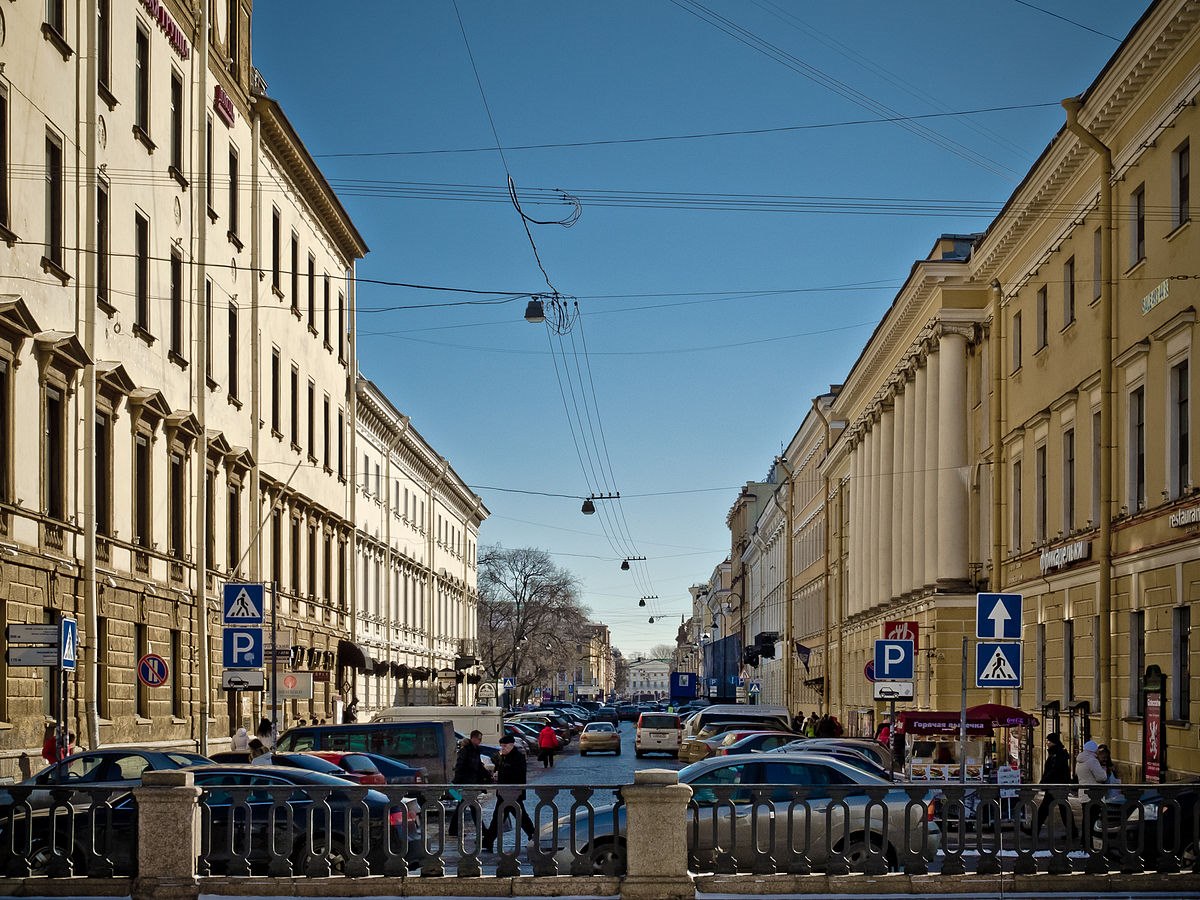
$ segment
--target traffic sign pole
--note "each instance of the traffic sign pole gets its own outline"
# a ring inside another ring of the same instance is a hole
[[[277,706],[277,667],[278,669],[276,646],[277,624],[278,590],[277,583],[273,581],[271,593],[272,597],[271,612],[271,644],[272,648],[271,659],[271,747],[273,751],[277,743],[278,735]]]

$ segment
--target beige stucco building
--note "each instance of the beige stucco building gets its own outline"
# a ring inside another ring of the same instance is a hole
[[[289,648],[282,665],[315,674],[314,699],[287,702],[284,719],[336,717],[340,698],[376,688],[361,653],[367,612],[360,599],[358,546],[377,540],[357,488],[359,401],[355,336],[354,270],[368,247],[250,61],[250,2],[183,3],[172,0],[61,2],[6,4],[0,98],[3,146],[0,197],[0,606],[4,624],[50,622],[71,614],[80,624],[79,669],[69,679],[66,718],[85,746],[118,743],[211,747],[266,711],[259,693],[222,691],[221,584],[232,580],[265,581]],[[474,608],[473,548],[483,504],[459,482],[429,491],[430,471],[445,466],[418,437],[425,458],[412,476],[428,490],[430,523],[439,503],[467,547],[432,550],[421,563],[430,602],[446,593],[463,611]],[[0,777],[36,768],[44,723],[59,710],[56,673],[0,662]],[[415,640],[429,649],[427,667],[453,663],[475,632],[468,612],[430,631],[375,633],[394,661]],[[171,672],[163,685],[149,688],[136,677],[139,657],[161,655]],[[411,450],[399,428],[393,453]]]

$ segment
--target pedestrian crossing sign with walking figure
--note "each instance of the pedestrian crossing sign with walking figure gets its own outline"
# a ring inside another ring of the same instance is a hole
[[[226,583],[223,592],[223,625],[262,625],[264,621],[264,592],[262,583]]]
[[[1016,688],[1021,686],[1021,644],[1013,642],[979,642],[976,646],[976,688]]]

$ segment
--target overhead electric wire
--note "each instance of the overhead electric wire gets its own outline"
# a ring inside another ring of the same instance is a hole
[[[1100,31],[1087,25],[1052,11],[1036,5],[1025,0],[1012,0],[1015,2],[1030,9],[1032,9],[1067,23],[1096,35],[1109,39],[1119,44],[1123,39]]]

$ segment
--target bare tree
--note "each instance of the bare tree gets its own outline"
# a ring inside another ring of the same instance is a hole
[[[614,667],[614,692],[619,694],[625,692],[628,686],[629,666],[629,662],[621,651],[614,646],[611,651]]]
[[[670,664],[674,656],[675,648],[673,645],[663,644],[652,646],[645,654],[643,658],[664,661]]]
[[[526,699],[532,689],[552,684],[557,674],[572,666],[591,635],[588,611],[578,599],[578,583],[571,573],[556,566],[545,551],[529,548],[505,549],[496,546],[482,549],[479,559],[479,603],[478,610],[479,646],[483,665],[490,678],[516,676],[519,698]]]

